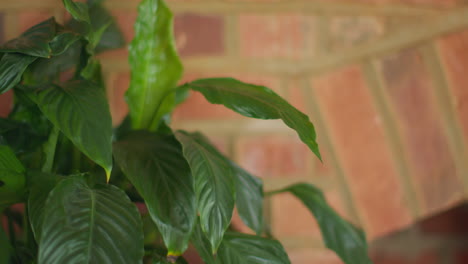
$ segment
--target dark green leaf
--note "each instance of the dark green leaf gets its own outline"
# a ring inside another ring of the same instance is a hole
[[[170,255],[178,256],[186,250],[196,216],[195,197],[193,186],[193,181],[190,169],[182,153],[182,149],[179,142],[172,136],[160,135],[148,132],[141,131],[129,134],[114,144],[114,157],[122,170],[144,199],[148,208],[150,215],[160,231]]]
[[[202,93],[208,101],[214,104],[222,104],[238,113],[248,117],[263,119],[282,119],[285,124],[296,131],[303,142],[321,159],[320,153],[316,139],[316,133],[313,125],[307,116],[292,106],[286,101],[271,90],[265,87],[244,83],[231,78],[212,78],[208,79],[202,79],[184,84],[194,90]]]
[[[64,30],[55,36],[55,38],[50,42],[51,52],[53,56],[57,56],[62,54],[64,52],[72,45],[82,37],[78,34],[72,31],[66,31]]]
[[[131,202],[123,191],[111,185],[98,185],[92,188],[88,186],[83,176],[72,176],[60,182],[50,193],[45,206],[42,230],[39,242],[39,249],[38,264],[87,263],[111,263],[115,264],[140,263],[144,254],[142,227],[140,216],[136,206]]]
[[[10,260],[10,256],[11,258],[13,252],[13,248],[12,248],[8,238],[1,225],[0,226],[0,263],[3,264],[7,264],[11,263]],[[0,215],[1,217],[2,210],[1,205],[0,208]]]
[[[34,62],[37,58],[32,56],[16,53],[8,53],[3,55],[0,61],[0,94],[5,92],[9,90],[19,83],[24,72],[29,65]]]
[[[209,142],[205,137],[198,133],[191,134],[183,131],[177,131],[175,135],[182,145],[184,155],[190,165],[195,181],[195,190],[197,198],[197,203],[201,226],[203,231],[207,236],[215,253],[231,220],[233,210],[236,196],[235,192],[234,171],[231,165]]]
[[[10,146],[14,151],[15,153],[20,154],[27,152],[31,152],[38,147],[42,145],[47,139],[47,135],[41,135],[37,128],[27,123],[20,122],[10,119],[6,119],[0,118],[0,136],[5,140],[6,144]]]
[[[49,42],[52,41],[55,36],[56,32],[56,23],[53,17],[40,23],[32,27],[22,34],[21,36],[6,43],[0,47],[0,52],[16,53],[20,53],[36,57],[41,57],[46,58],[50,57],[51,53],[51,47],[49,46]]]
[[[240,264],[238,263],[247,264],[290,264],[289,258],[282,245],[278,241],[257,236],[231,232],[227,232],[219,249],[216,259],[218,264]]]
[[[278,241],[251,235],[229,232],[225,234],[216,256],[211,255],[211,247],[209,242],[204,235],[198,223],[195,227],[191,240],[203,260],[207,264],[282,264],[289,264],[290,262],[288,257],[283,247]]]
[[[204,234],[202,230],[198,218],[198,220],[194,228],[193,233],[191,239],[192,244],[194,245],[199,255],[206,264],[216,264],[216,262],[215,258],[212,254],[212,251],[210,243]]]
[[[328,205],[322,192],[317,188],[309,184],[302,183],[294,185],[273,193],[286,192],[290,192],[303,202],[306,207],[311,211],[317,220],[321,230],[323,238],[327,247],[336,252],[339,257],[347,264],[368,264],[372,263],[367,254],[367,245],[364,233],[362,231],[343,219]]]
[[[55,81],[58,79],[60,73],[70,69],[79,63],[83,44],[79,41],[75,42],[61,54],[53,57],[49,59],[40,58],[30,65],[28,72],[29,76],[32,82],[38,84],[43,83],[47,83]]]
[[[4,145],[0,145],[0,206],[12,204],[20,201],[24,195],[25,189],[25,169],[13,152],[10,147]]]
[[[153,253],[152,264],[167,264],[174,263],[173,260],[169,261],[167,255],[167,250],[166,250],[162,248],[155,248],[153,251]],[[184,258],[180,256],[181,257],[177,257],[177,260],[174,262],[177,264],[188,264],[188,263]]]
[[[45,116],[66,136],[88,157],[106,170],[108,178],[112,169],[112,123],[109,108],[104,91],[94,83],[87,81],[81,81],[77,80],[68,82],[61,86],[53,85],[39,91],[35,94],[34,99]]]
[[[172,14],[168,8],[162,0],[143,0],[139,7],[139,13],[135,27],[135,37],[130,45],[130,50],[129,59],[131,67],[132,76],[130,86],[126,94],[133,126],[136,129],[147,129],[156,130],[161,118],[165,113],[158,111],[165,97],[176,85],[182,74],[182,66],[174,46],[174,40],[172,30]]]
[[[113,17],[108,10],[101,5],[97,3],[94,4],[90,3],[89,5],[91,6],[89,11],[91,20],[92,27],[95,29],[106,27],[105,31],[103,32],[99,42],[96,46],[95,50],[97,53],[102,52],[108,50],[120,48],[125,45],[125,40],[122,33],[119,28],[117,23]]]
[[[72,16],[76,20],[85,22],[89,24],[91,23],[88,10],[88,6],[84,3],[80,2],[75,2],[72,0],[63,0],[64,5],[67,10]]]
[[[28,173],[29,194],[27,206],[28,210],[28,214],[31,225],[36,241],[39,241],[40,237],[40,234],[44,216],[44,209],[47,198],[50,192],[56,185],[60,180],[59,176],[52,174],[37,172]]]
[[[250,174],[235,164],[232,163],[235,173],[236,188],[237,194],[236,205],[240,217],[246,225],[256,232],[258,236],[262,232],[263,226],[263,184],[261,179]]]

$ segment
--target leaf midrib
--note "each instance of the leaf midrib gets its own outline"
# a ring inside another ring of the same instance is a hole
[[[91,205],[90,216],[89,227],[90,225],[88,237],[87,256],[87,263],[91,263],[90,260],[92,248],[92,246],[94,238],[94,232],[93,232],[95,225],[95,205],[96,199],[95,194],[93,190],[89,189],[90,195]]]

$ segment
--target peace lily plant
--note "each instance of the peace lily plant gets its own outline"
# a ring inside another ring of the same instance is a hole
[[[15,105],[8,117],[0,119],[0,210],[6,223],[6,230],[0,229],[0,263],[35,263],[44,264],[85,263],[187,263],[181,256],[191,243],[206,264],[284,264],[291,263],[282,245],[265,230],[262,212],[264,196],[288,192],[302,201],[318,221],[326,246],[332,250],[347,264],[371,264],[367,254],[367,246],[363,232],[341,218],[327,203],[321,191],[312,185],[301,183],[265,194],[261,180],[247,172],[219,152],[205,136],[197,132],[173,131],[170,126],[170,116],[175,107],[185,99],[190,91],[200,92],[210,103],[222,105],[244,116],[260,119],[280,119],[291,128],[320,160],[320,154],[313,125],[306,116],[268,88],[249,84],[230,78],[201,79],[177,86],[182,74],[182,65],[174,47],[171,12],[162,0],[144,0],[140,3],[134,38],[129,47],[129,58],[131,69],[131,83],[126,95],[130,115],[117,127],[113,127],[99,62],[94,55],[124,45],[122,36],[112,17],[99,0],[89,0],[85,3],[62,0],[73,19],[62,26],[52,18],[34,26],[19,36],[0,47],[0,94],[13,89]],[[257,235],[244,234],[230,231],[230,221],[235,206],[243,222]],[[24,212],[10,209],[12,204],[24,204]],[[148,213],[139,213],[137,203],[146,205]]]

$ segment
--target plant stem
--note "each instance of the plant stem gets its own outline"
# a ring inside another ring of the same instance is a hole
[[[45,161],[42,168],[42,171],[46,173],[51,173],[52,171],[56,148],[57,143],[60,132],[58,128],[54,127],[51,133],[47,142],[45,143],[44,150],[46,157]]]

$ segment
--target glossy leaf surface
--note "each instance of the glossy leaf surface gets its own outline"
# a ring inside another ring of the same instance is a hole
[[[4,145],[0,145],[0,207],[5,205],[9,205],[20,201],[25,191],[25,169],[14,153],[10,147]]]
[[[184,84],[194,90],[202,93],[208,101],[214,104],[222,104],[240,114],[248,117],[262,119],[282,119],[285,124],[296,131],[301,139],[316,155],[320,160],[321,158],[316,138],[315,128],[307,116],[289,104],[289,103],[267,87],[249,84],[230,78],[212,78],[208,79],[202,79]]]
[[[136,206],[131,202],[123,191],[111,185],[97,185],[93,187],[88,186],[83,176],[72,176],[60,182],[49,195],[44,211],[44,219],[39,244],[38,264],[87,263],[111,263],[115,264],[140,263],[144,253],[142,227],[140,216]]]
[[[179,255],[187,249],[189,238],[196,218],[195,194],[193,184],[193,180],[189,166],[184,158],[180,144],[172,135],[167,136],[141,131],[131,133],[114,144],[114,157],[124,173],[144,199],[153,220],[157,226],[171,255]]]
[[[182,131],[178,131],[175,135],[182,145],[184,155],[190,166],[195,182],[195,191],[197,199],[198,212],[200,216],[200,223],[203,231],[207,236],[215,253],[231,220],[233,210],[235,201],[235,192],[234,171],[230,164],[219,151],[214,148],[204,136],[198,133],[189,133]]]
[[[197,224],[192,237],[192,242],[200,255],[206,264],[236,264],[240,263],[247,264],[290,264],[290,261],[281,243],[275,240],[265,238],[257,236],[231,232],[226,232],[223,239],[216,256],[211,255],[210,244],[202,232],[200,227]]]
[[[216,259],[218,264],[236,264],[240,263],[247,264],[290,264],[289,258],[280,242],[274,240],[245,234],[229,232],[225,234],[222,244],[219,249]]]
[[[232,162],[231,164],[235,172],[236,192],[237,196],[236,205],[239,215],[245,224],[253,230],[259,235],[262,231],[263,225],[263,183],[259,178],[250,174]]]
[[[34,62],[37,58],[32,56],[16,53],[6,53],[1,57],[0,62],[0,94],[5,92],[9,90],[15,86],[19,83],[24,72],[29,65]]]
[[[337,255],[347,264],[365,264],[372,263],[367,254],[367,243],[363,232],[342,218],[328,205],[322,192],[317,188],[309,184],[295,184],[278,192],[289,192],[296,196],[312,213],[315,217],[321,230],[323,238],[327,247],[336,252]]]
[[[34,99],[45,116],[66,136],[73,142],[76,147],[92,160],[104,168],[109,176],[112,169],[112,123],[108,103],[103,89],[92,82],[76,80],[68,82],[60,86],[56,85],[51,85],[44,89],[40,90],[35,94]]]
[[[50,40],[51,42],[55,36],[56,32],[56,23],[54,18],[50,18],[32,27],[25,32],[19,37],[10,41],[9,41],[0,47],[0,52],[16,53],[20,53],[36,57],[41,57],[46,58],[50,57],[51,51],[49,44]]]
[[[172,28],[172,19],[173,15],[163,1],[159,0],[143,0],[139,7],[139,14],[135,26],[135,37],[130,45],[130,51],[129,58],[131,69],[131,79],[130,86],[126,94],[127,100],[132,121],[132,125],[134,129],[145,129],[156,130],[161,118],[165,113],[158,112],[165,96],[175,87],[182,74],[182,66],[175,49]]]

